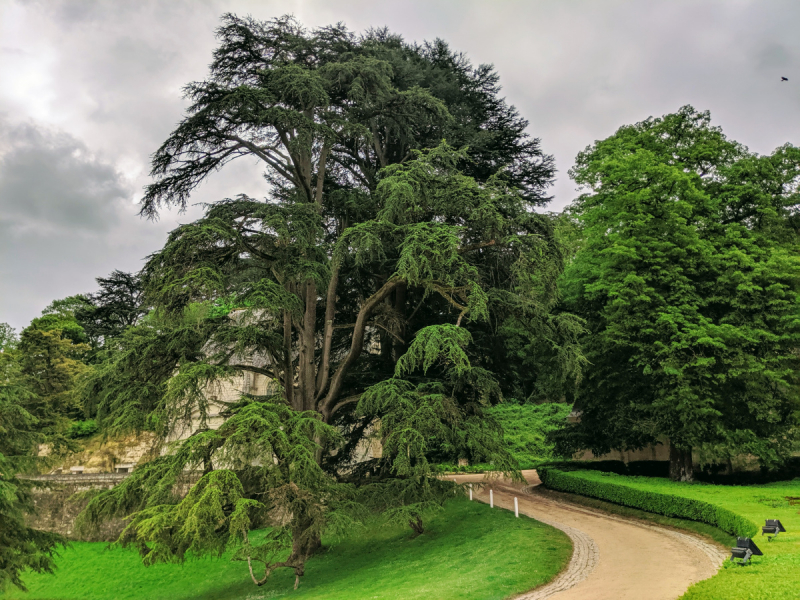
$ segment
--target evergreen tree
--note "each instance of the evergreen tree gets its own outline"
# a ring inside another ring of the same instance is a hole
[[[142,296],[141,282],[138,275],[115,270],[107,277],[96,278],[99,287],[98,291],[84,296],[85,301],[75,309],[74,316],[83,328],[93,348],[98,348],[108,340],[119,336],[126,328],[138,324],[148,310],[142,305]]]
[[[240,155],[262,160],[273,194],[265,201],[242,196],[208,205],[202,219],[172,231],[164,248],[150,257],[142,274],[147,303],[155,312],[120,338],[94,383],[104,399],[101,409],[118,428],[152,426],[166,438],[179,423],[198,417],[201,429],[169,454],[136,470],[123,484],[93,500],[84,515],[88,523],[119,513],[134,513],[121,541],[140,545],[146,562],[182,560],[186,552],[218,552],[239,543],[238,557],[248,562],[253,581],[261,585],[276,567],[293,568],[298,580],[323,531],[341,531],[357,518],[364,498],[422,533],[424,516],[453,494],[453,485],[437,480],[432,455],[492,460],[500,470],[515,473],[515,466],[485,408],[501,399],[501,387],[482,355],[493,325],[510,318],[542,328],[541,334],[575,351],[576,320],[550,313],[561,258],[549,218],[534,212],[552,173],[549,160],[522,131],[524,122],[497,97],[496,79],[486,67],[473,72],[462,58],[440,65],[432,57],[454,56],[440,44],[439,51],[404,45],[395,37],[373,32],[359,39],[339,26],[307,32],[289,17],[261,23],[228,15],[221,29],[209,80],[189,85],[190,112],[154,156],[153,183],[147,189],[141,212],[154,217],[161,205],[185,206],[192,190],[212,172]],[[209,398],[219,381],[245,372],[261,374],[277,384],[266,397],[245,394],[226,409],[227,420],[217,431],[205,428]],[[358,491],[352,463],[354,448],[370,431],[383,442],[384,457],[373,473],[380,483]],[[483,93],[488,108],[470,126],[456,126],[447,106],[477,102]],[[482,135],[486,156],[473,156],[439,141],[449,131],[461,132],[462,141]],[[426,71],[450,73],[449,100],[424,87]],[[204,473],[184,499],[173,498],[171,490],[187,468]],[[417,74],[402,80],[398,56],[412,56]],[[247,532],[269,521],[274,525],[267,539],[256,543]],[[263,577],[253,572],[253,562],[264,565]]]
[[[798,288],[800,273],[797,240],[792,224],[799,201],[800,149],[785,145],[770,156],[755,156],[710,125],[710,116],[686,106],[676,113],[621,128],[612,136],[593,145],[578,156],[572,177],[587,190],[570,209],[583,228],[580,248],[564,277],[568,306],[587,320],[586,352],[589,364],[576,406],[581,412],[580,422],[563,441],[568,451],[584,447],[601,454],[612,448],[638,448],[669,437],[672,479],[692,479],[692,448],[711,447],[724,454],[751,453],[773,466],[789,453],[796,430],[798,413]]]
[[[39,430],[37,419],[24,407],[32,401],[32,395],[25,385],[23,377],[20,372],[16,352],[7,347],[0,350],[0,593],[10,585],[25,589],[20,577],[25,570],[40,572],[52,572],[54,565],[53,557],[57,548],[63,541],[58,535],[33,529],[26,524],[26,514],[33,512],[34,506],[30,491],[30,482],[18,478],[19,473],[35,468],[37,445],[47,439]]]

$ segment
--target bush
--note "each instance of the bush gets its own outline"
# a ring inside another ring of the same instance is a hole
[[[93,419],[82,421],[73,421],[67,433],[67,437],[74,439],[90,437],[99,431],[97,422]]]
[[[561,491],[579,494],[646,511],[671,517],[677,517],[702,522],[716,527],[735,536],[752,537],[758,530],[757,524],[724,508],[716,506],[702,500],[683,497],[671,494],[637,489],[610,481],[596,481],[597,473],[591,473],[592,477],[583,477],[581,471],[568,472],[550,467],[539,468],[538,474],[545,487]]]

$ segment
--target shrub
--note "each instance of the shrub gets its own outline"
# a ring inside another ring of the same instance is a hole
[[[736,536],[751,537],[759,530],[755,523],[724,508],[716,506],[702,500],[683,497],[671,494],[637,489],[610,481],[597,481],[597,473],[591,473],[592,477],[585,477],[581,471],[566,472],[552,467],[539,468],[538,474],[545,487],[561,491],[575,493],[650,512],[672,517],[677,517],[702,522],[716,527]]]
[[[82,421],[73,421],[67,433],[67,437],[74,439],[90,437],[99,431],[97,422],[93,419]]]

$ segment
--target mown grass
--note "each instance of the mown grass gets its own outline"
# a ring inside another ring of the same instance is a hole
[[[780,519],[787,530],[771,542],[759,535],[753,538],[765,555],[753,558],[751,564],[743,567],[727,562],[716,576],[691,586],[682,599],[687,600],[754,600],[758,599],[793,600],[800,598],[800,505],[790,498],[800,498],[800,479],[754,486],[726,486],[701,483],[679,483],[657,478],[631,477],[588,471],[577,471],[570,474],[596,481],[606,481],[636,489],[702,500],[729,510],[756,523],[760,527],[766,519]]]
[[[489,509],[486,505],[465,500],[454,500],[430,522],[426,534],[410,539],[410,529],[374,527],[333,546],[309,561],[299,589],[293,590],[294,574],[287,570],[277,571],[267,585],[258,588],[250,581],[246,564],[225,559],[198,559],[179,565],[161,565],[145,568],[136,553],[115,548],[110,550],[102,543],[75,543],[62,554],[56,575],[30,574],[23,578],[30,590],[28,594],[14,590],[1,597],[31,600],[249,600],[283,598],[344,600],[373,599],[501,599],[541,585],[552,579],[566,564],[571,554],[570,540],[561,532],[527,517],[516,519],[511,512]]]

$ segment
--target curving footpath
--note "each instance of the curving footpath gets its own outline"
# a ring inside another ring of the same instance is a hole
[[[458,482],[480,482],[486,484],[479,490],[475,489],[475,499],[489,503],[489,488],[493,490],[495,507],[513,510],[513,497],[518,497],[519,512],[564,531],[573,542],[573,555],[566,569],[548,584],[516,597],[516,600],[670,600],[680,597],[691,584],[710,577],[716,573],[727,556],[723,549],[699,537],[635,520],[629,520],[581,506],[554,500],[532,492],[540,483],[535,471],[522,471],[530,486],[516,485],[501,479],[485,479],[482,474],[455,476]]]

